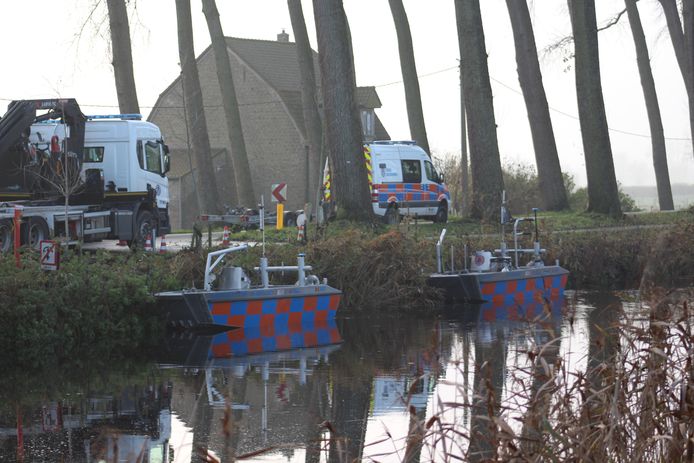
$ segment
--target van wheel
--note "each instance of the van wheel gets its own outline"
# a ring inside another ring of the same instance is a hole
[[[40,217],[31,217],[25,232],[25,236],[22,237],[22,243],[28,245],[31,249],[39,250],[41,241],[49,239],[49,229],[45,220]]]
[[[395,225],[399,223],[400,219],[398,208],[393,205],[388,207],[384,216],[384,222],[388,225]]]
[[[448,218],[448,212],[446,203],[441,203],[438,208],[436,215],[434,217],[434,223],[446,223]]]
[[[10,252],[13,248],[13,225],[11,220],[0,220],[0,252],[5,253]]]

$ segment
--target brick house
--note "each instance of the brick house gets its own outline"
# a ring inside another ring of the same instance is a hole
[[[287,182],[287,209],[300,209],[307,200],[307,147],[301,101],[300,80],[295,44],[288,41],[288,34],[282,32],[276,41],[226,38],[253,182],[257,195],[263,194],[269,203],[271,184]],[[161,94],[147,119],[158,125],[171,151],[170,192],[170,216],[173,229],[190,228],[198,212],[195,193],[194,160],[190,154],[184,112],[181,80],[179,75]],[[218,189],[223,202],[234,206],[234,183],[228,147],[228,138],[212,48],[208,47],[197,59],[206,117]],[[389,139],[388,134],[373,110],[382,106],[374,87],[359,87],[357,91],[365,140]],[[319,81],[318,54],[313,52],[316,74]]]

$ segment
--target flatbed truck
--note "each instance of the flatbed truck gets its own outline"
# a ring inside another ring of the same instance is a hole
[[[158,127],[133,114],[123,115],[85,116],[74,99],[48,99],[44,100],[20,100],[11,102],[6,113],[0,120],[0,251],[7,252],[12,249],[16,209],[21,209],[21,244],[37,248],[41,240],[60,237],[69,242],[116,239],[134,246],[143,244],[148,235],[160,236],[170,231],[168,209],[169,195],[167,173],[169,169],[169,152]]]

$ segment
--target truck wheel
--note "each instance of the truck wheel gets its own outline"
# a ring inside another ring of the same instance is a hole
[[[142,210],[137,214],[136,226],[133,239],[129,244],[131,248],[143,248],[148,235],[151,234],[154,228],[154,218],[151,212],[147,210]],[[152,240],[156,237],[151,236]]]
[[[400,219],[399,212],[397,207],[391,204],[386,211],[384,218],[384,222],[388,225],[395,225],[399,223]]]
[[[436,214],[434,218],[434,223],[446,223],[448,218],[448,213],[447,206],[445,202],[442,202],[439,206]]]
[[[49,228],[45,220],[40,217],[31,217],[29,220],[28,225],[22,238],[23,244],[28,245],[31,249],[39,250],[41,240],[49,240]]]
[[[11,220],[0,220],[0,252],[5,253],[10,252],[13,248],[13,228]]]

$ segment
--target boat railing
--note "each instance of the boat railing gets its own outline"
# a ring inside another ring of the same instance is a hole
[[[208,253],[206,263],[204,278],[204,290],[211,291],[211,284],[214,278],[212,271],[224,258],[227,254],[248,249],[248,244],[242,244],[219,250]],[[212,258],[216,257],[213,263]]]
[[[313,270],[311,265],[305,265],[305,255],[302,253],[297,256],[297,266],[288,266],[284,265],[280,266],[267,266],[267,258],[263,257],[260,260],[260,267],[254,267],[254,271],[260,272],[262,286],[266,288],[269,287],[269,273],[278,272],[297,272],[298,276],[297,286],[305,286],[308,284],[319,284],[318,278],[312,275],[307,275],[306,272]],[[327,280],[324,280],[324,284],[327,284]]]
[[[534,208],[535,217],[528,217],[518,218],[514,220],[513,230],[514,242],[514,249],[508,249],[505,251],[514,253],[514,259],[515,267],[519,268],[519,253],[533,254],[535,261],[539,260],[541,253],[545,252],[545,250],[540,248],[540,245],[538,240],[537,225],[537,209]],[[518,227],[523,222],[534,222],[535,226],[535,237],[533,249],[519,248],[518,237],[523,235],[524,233],[518,231]]]

